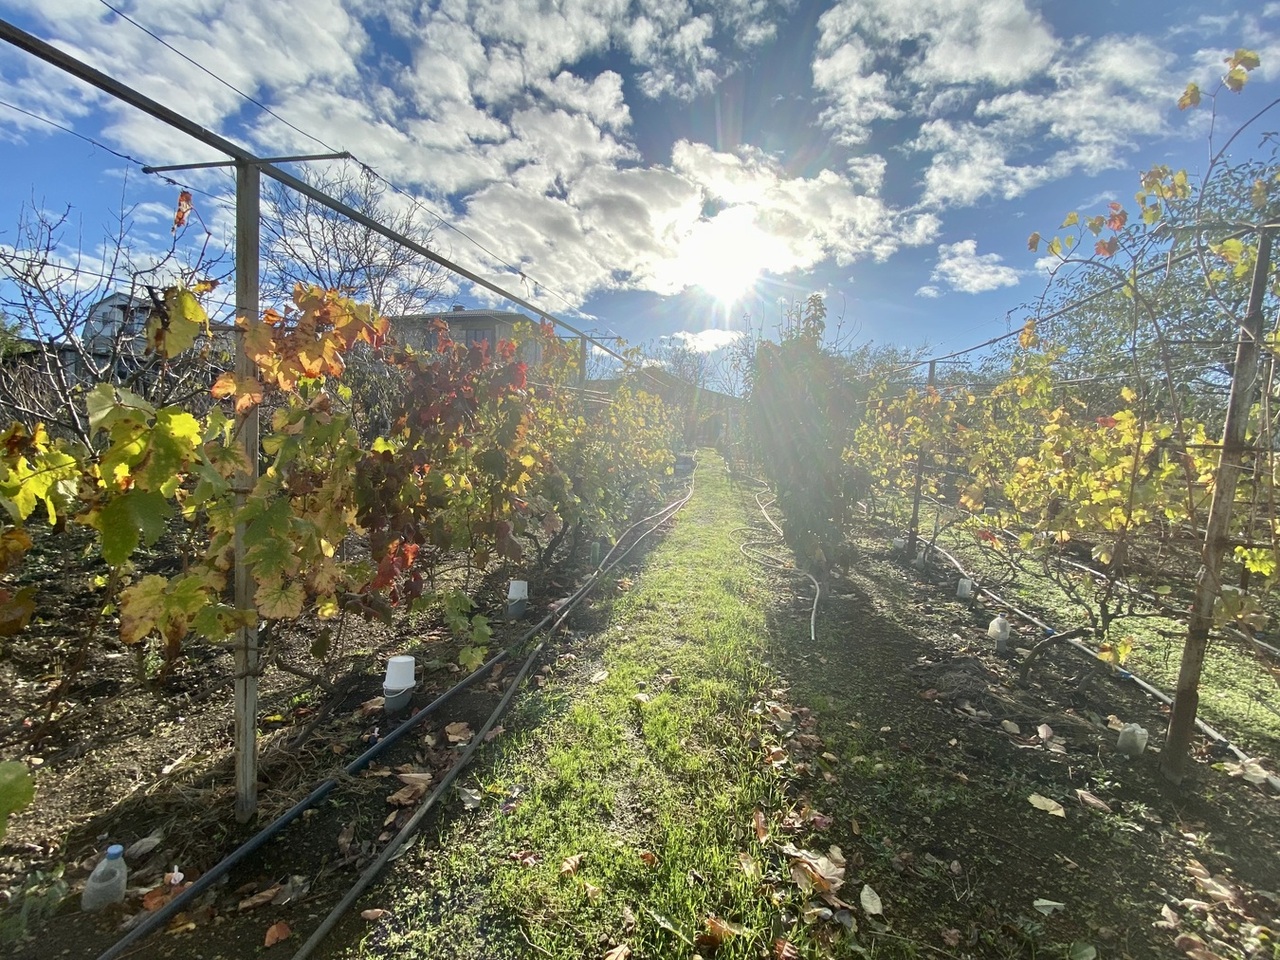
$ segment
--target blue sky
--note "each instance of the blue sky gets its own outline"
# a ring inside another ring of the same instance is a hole
[[[399,0],[111,0],[114,6],[298,128],[357,156],[541,284],[533,289],[456,233],[438,232],[441,252],[582,327],[642,342],[672,335],[698,348],[719,345],[741,328],[743,314],[772,325],[782,304],[817,292],[862,340],[960,348],[1021,322],[1016,308],[1042,292],[1046,276],[1025,244],[1032,230],[1052,231],[1070,209],[1098,212],[1109,199],[1131,202],[1139,170],[1158,162],[1199,170],[1208,159],[1209,112],[1179,113],[1174,103],[1188,80],[1215,88],[1226,56],[1246,46],[1263,58],[1243,95],[1219,100],[1218,138],[1279,93],[1280,2],[1227,5],[1109,0],[1043,3],[1020,0],[850,0],[774,3],[763,0],[481,0],[430,4]],[[264,156],[324,150],[183,60],[97,0],[0,0],[1,16]],[[165,247],[176,190],[118,158],[1,105],[0,244],[11,244],[20,205],[33,200],[55,209],[70,204],[87,245],[123,199],[135,206],[135,244]],[[8,47],[0,51],[0,100],[63,124],[146,163],[165,164],[219,159],[206,148]],[[231,208],[201,193],[196,204],[217,241],[230,243]],[[193,186],[229,201],[232,183],[225,172],[182,173]],[[448,298],[473,307],[495,302],[463,281],[449,288]],[[1258,136],[1247,135],[1238,156],[1257,147]]]

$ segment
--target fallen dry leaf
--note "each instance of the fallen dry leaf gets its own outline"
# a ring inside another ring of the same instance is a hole
[[[602,892],[602,888],[598,886],[588,883],[584,883],[584,889],[586,897],[590,901],[594,901],[599,898]]]
[[[535,866],[542,860],[541,855],[531,850],[520,850],[508,854],[508,858],[513,860],[522,866],[527,867]]]
[[[609,675],[608,671],[603,669],[597,671],[589,678],[589,682],[593,684],[598,684],[607,679]]]
[[[641,860],[648,866],[655,869],[658,866],[659,860],[658,856],[653,852],[648,850],[641,850],[639,854]]]
[[[270,926],[266,932],[264,943],[265,947],[270,947],[284,940],[288,939],[291,935],[291,929],[287,923],[283,921],[278,921]]]
[[[754,881],[761,879],[761,872],[759,866],[751,855],[746,853],[739,853],[738,857],[741,868],[748,878]]]
[[[755,831],[757,838],[760,843],[766,843],[769,839],[770,833],[762,810],[756,810],[753,819]]]
[[[459,721],[448,724],[445,728],[445,733],[446,737],[450,743],[465,743],[470,741],[474,734],[468,723],[464,721]]]
[[[632,951],[624,942],[612,948],[603,955],[603,960],[627,960],[631,955]]]
[[[484,736],[484,742],[490,742],[505,732],[504,726],[498,725],[489,730]]]
[[[1089,791],[1079,787],[1075,792],[1078,799],[1082,805],[1087,806],[1105,813],[1111,813],[1112,810],[1108,804]]]
[[[571,876],[575,874],[579,868],[586,853],[578,853],[563,860],[560,869],[560,875],[565,876]]]
[[[732,937],[745,933],[745,928],[742,924],[733,923],[712,914],[707,917],[706,922],[707,931],[706,936],[711,946],[716,947]]]
[[[881,899],[877,893],[870,885],[864,884],[860,894],[860,902],[863,909],[868,915],[882,915],[883,911],[883,905]]]
[[[277,883],[254,895],[241,900],[237,908],[242,911],[251,909],[271,902],[274,898],[283,888],[283,884]]]
[[[951,928],[942,931],[942,939],[946,945],[953,948],[958,946],[961,941],[961,934],[958,929]]]
[[[1006,720],[1001,721],[1001,726],[1004,731],[1013,735],[1020,735],[1020,728],[1018,724],[1006,719]]]
[[[773,948],[773,956],[774,960],[799,960],[799,953],[795,946],[787,940],[783,938],[779,938],[774,941]]]
[[[1054,816],[1065,818],[1065,810],[1058,802],[1034,792],[1027,800],[1036,808],[1044,811]]]
[[[377,921],[388,915],[390,911],[380,908],[370,908],[361,912],[360,916],[367,921]]]
[[[478,791],[468,788],[463,788],[459,787],[458,792],[465,809],[476,809],[480,807],[482,802],[482,794]]]

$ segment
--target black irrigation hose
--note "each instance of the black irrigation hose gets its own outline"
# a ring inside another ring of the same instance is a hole
[[[505,715],[517,691],[548,642],[571,611],[603,574],[615,567],[650,534],[657,530],[692,497],[694,485],[691,481],[689,491],[684,497],[632,525],[573,597],[559,609],[557,618],[545,637],[528,656],[500,702],[460,757],[400,831],[387,844],[376,859],[367,867],[340,902],[334,907],[311,936],[293,956],[292,960],[306,960],[377,877],[406,841],[413,836],[424,817],[464,769],[495,724]],[[640,526],[655,520],[653,524],[614,559],[623,538]]]
[[[1001,606],[1052,635],[1057,634],[1057,630],[1033,615],[1020,609],[989,589],[975,583],[978,591],[986,595]],[[1201,731],[1215,741],[1225,745],[1242,762],[1253,759],[1238,747],[1227,737],[1197,717],[1194,723]],[[1129,671],[1121,671],[1122,678],[1131,681],[1142,690],[1164,704],[1172,705],[1174,699],[1158,688]],[[1064,642],[1090,659],[1097,661],[1103,659],[1096,651],[1080,641],[1072,638],[1064,638]],[[950,562],[965,578],[973,579],[957,559],[945,550],[935,544],[932,549]],[[1268,781],[1274,790],[1280,791],[1280,778],[1269,774]]]
[[[325,798],[339,782],[339,777],[331,777],[315,787],[309,794],[203,874],[180,894],[139,923],[99,956],[96,960],[115,960],[130,946],[153,932],[187,906],[198,896],[227,874],[233,867],[266,844],[306,810]],[[553,631],[602,575],[623,558],[651,531],[647,531],[611,563],[610,559],[628,535],[646,521],[662,516],[657,527],[688,501],[692,494],[692,483],[690,491],[682,498],[627,528],[614,546],[584,583],[558,608],[549,612],[512,646],[520,647],[554,621]],[[345,767],[342,774],[350,776],[359,771],[421,721],[489,672],[495,665],[508,657],[508,650],[500,652],[388,733]]]

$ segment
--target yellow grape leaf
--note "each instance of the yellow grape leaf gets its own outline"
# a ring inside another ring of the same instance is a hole
[[[1242,68],[1246,71],[1250,71],[1256,68],[1260,65],[1260,57],[1256,52],[1243,48],[1238,48],[1233,56],[1229,58],[1225,61],[1231,69]]]
[[[1121,398],[1128,403],[1132,403],[1137,397],[1136,393],[1130,386],[1124,386],[1120,392]]]
[[[1024,349],[1033,349],[1039,344],[1039,340],[1036,330],[1036,325],[1034,319],[1027,321],[1019,336],[1019,345]]]
[[[1064,229],[1068,227],[1073,226],[1079,223],[1079,217],[1078,212],[1072,212],[1066,217],[1061,225],[1060,229]]]
[[[1201,100],[1200,90],[1197,84],[1193,83],[1188,83],[1187,87],[1177,103],[1178,110],[1184,110],[1198,106]]]
[[[296,582],[286,584],[278,580],[269,580],[261,583],[255,595],[255,603],[260,615],[269,619],[294,619],[301,615],[305,599],[305,595],[302,585]]]

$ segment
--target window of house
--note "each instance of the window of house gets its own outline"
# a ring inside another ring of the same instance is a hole
[[[465,344],[469,347],[477,345],[482,341],[487,342],[492,348],[496,343],[494,328],[490,327],[480,327],[465,330]]]

